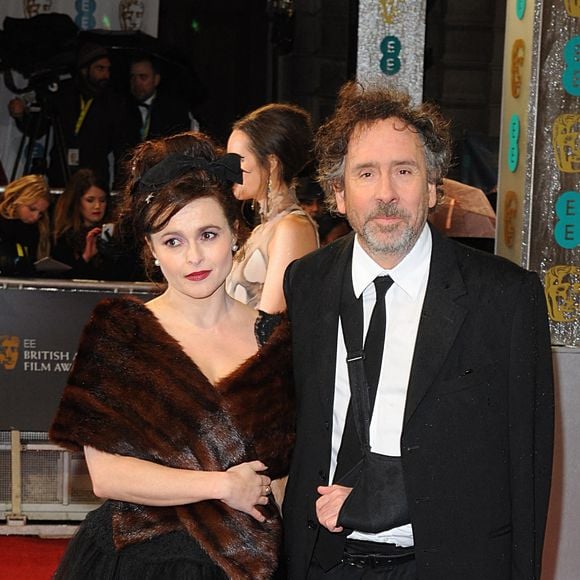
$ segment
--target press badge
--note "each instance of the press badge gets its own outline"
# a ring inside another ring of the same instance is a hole
[[[68,151],[67,160],[67,164],[70,166],[78,166],[79,164],[79,149],[77,148],[69,148]]]

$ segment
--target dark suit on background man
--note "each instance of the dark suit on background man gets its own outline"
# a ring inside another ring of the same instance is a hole
[[[129,120],[135,141],[160,138],[187,131],[191,128],[191,120],[189,116],[189,110],[185,102],[159,90],[146,108],[146,114],[142,114],[142,104],[132,97],[130,104]]]
[[[423,580],[485,580],[538,579],[549,495],[553,434],[553,396],[550,347],[544,293],[537,276],[503,259],[452,242],[431,229],[432,244],[427,285],[421,311],[405,399],[400,446],[405,492],[414,543],[416,570],[411,577]],[[381,518],[391,500],[378,485],[371,497],[361,497],[356,482],[334,521],[336,528],[321,516],[320,505],[331,488],[317,489],[329,484],[341,289],[353,254],[354,233],[291,264],[285,275],[285,294],[292,327],[297,405],[297,437],[284,504],[285,539],[290,577],[295,580],[310,577],[318,537],[328,529],[336,533],[343,520],[357,510]],[[362,231],[355,222],[362,214],[355,215],[353,179],[373,180],[375,172],[392,180],[407,179],[414,167],[384,171],[380,157],[371,157],[373,162],[345,169],[347,187],[334,187],[356,232]],[[374,196],[388,198],[379,204],[386,216],[405,218],[403,197],[375,188],[372,195],[359,187],[357,195],[368,196],[368,208],[374,207]],[[377,226],[367,221],[379,241],[399,230],[399,223]],[[342,578],[359,577],[360,570],[343,564]],[[422,206],[416,225],[418,233],[424,230]],[[386,565],[383,578],[390,578],[391,569]],[[384,117],[400,117],[396,110]],[[327,577],[319,569],[315,578]]]

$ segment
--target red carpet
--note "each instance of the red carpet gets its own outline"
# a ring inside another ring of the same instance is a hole
[[[33,536],[0,536],[0,580],[49,580],[56,569],[69,540],[65,539],[46,539]]]

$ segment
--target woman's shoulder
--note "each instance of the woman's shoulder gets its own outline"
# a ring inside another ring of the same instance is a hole
[[[274,226],[272,233],[272,239],[276,241],[284,244],[288,241],[295,241],[300,240],[305,242],[319,239],[317,234],[318,230],[317,225],[307,213],[302,211],[291,212],[282,217]]]
[[[128,332],[133,336],[135,326],[154,318],[150,311],[141,300],[135,297],[126,295],[128,296],[118,296],[105,298],[99,301],[94,308],[90,319],[87,325],[99,331],[104,326],[106,326],[110,335],[117,335],[124,334]]]

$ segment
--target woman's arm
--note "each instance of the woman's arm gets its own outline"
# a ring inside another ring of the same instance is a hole
[[[270,478],[259,473],[267,468],[259,460],[237,465],[223,472],[198,471],[168,467],[144,460],[102,452],[90,446],[85,446],[84,450],[95,496],[106,499],[113,499],[152,506],[169,506],[182,505],[212,499],[220,500],[235,509],[250,515],[259,521],[264,521],[264,516],[256,509],[256,505],[268,503],[268,497],[265,493],[265,486],[270,486]]]
[[[283,218],[277,226],[268,246],[268,266],[264,285],[259,305],[259,309],[269,313],[277,313],[286,309],[286,305],[283,292],[283,279],[285,270],[291,262],[318,248],[318,241],[316,227],[305,216],[289,214]]]

